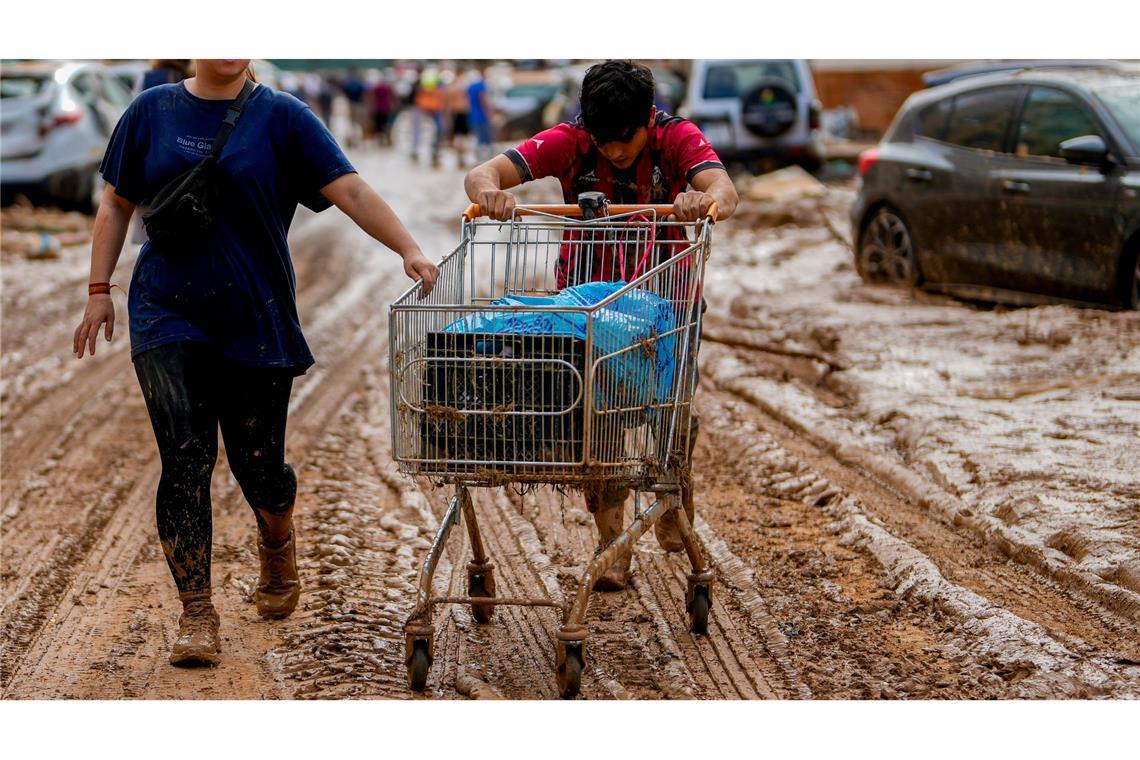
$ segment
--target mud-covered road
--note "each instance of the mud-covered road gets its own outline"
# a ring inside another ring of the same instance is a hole
[[[1007,311],[859,284],[845,247],[847,190],[835,187],[824,197],[749,204],[715,231],[699,401],[703,429],[695,460],[699,534],[718,569],[709,637],[690,636],[684,606],[686,562],[647,537],[638,544],[632,588],[592,598],[583,699],[1137,697],[1140,688],[1140,315],[1054,307]],[[445,508],[446,493],[398,475],[390,453],[386,306],[407,284],[396,257],[381,250],[335,210],[298,217],[293,236],[302,320],[319,363],[295,385],[287,446],[299,479],[299,561],[304,588],[297,613],[285,621],[260,621],[250,598],[258,569],[254,521],[222,457],[214,477],[214,588],[222,619],[223,661],[213,670],[179,670],[166,664],[179,607],[155,533],[153,501],[159,475],[158,455],[130,363],[122,296],[118,335],[81,363],[70,356],[71,333],[82,312],[88,251],[70,247],[54,262],[4,255],[0,355],[3,448],[0,520],[0,694],[5,698],[407,698],[402,631],[420,562]],[[437,615],[436,659],[423,698],[554,698],[555,610],[499,607],[491,624],[477,625],[464,607]],[[573,497],[486,489],[475,494],[485,541],[496,563],[499,595],[568,595],[594,548],[592,521]],[[402,155],[371,152],[352,156],[364,175],[391,201],[429,255],[442,256],[454,243],[463,199],[459,169],[414,169]],[[468,551],[454,537],[437,574],[439,589],[461,594]],[[127,280],[135,250],[127,249],[115,279]],[[552,201],[551,187],[535,187],[524,197]]]

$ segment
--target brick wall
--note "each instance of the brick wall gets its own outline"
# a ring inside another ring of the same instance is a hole
[[[825,70],[813,69],[813,77],[820,101],[825,109],[849,106],[856,108],[860,128],[881,134],[886,130],[900,106],[911,93],[922,88],[922,74],[926,68],[919,70],[898,69],[884,70]]]

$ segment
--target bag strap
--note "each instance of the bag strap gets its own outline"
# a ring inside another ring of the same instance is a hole
[[[219,158],[225,145],[236,126],[246,102],[256,85],[253,81],[246,78],[241,91],[229,107],[219,131],[213,142],[210,154],[215,160]]]

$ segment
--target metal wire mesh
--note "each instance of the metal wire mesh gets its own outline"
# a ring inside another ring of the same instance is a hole
[[[390,307],[390,353],[393,447],[400,471],[478,486],[517,482],[568,484],[601,479],[644,485],[655,483],[686,456],[688,419],[695,380],[701,287],[709,245],[710,224],[661,221],[649,211],[584,221],[545,215],[517,217],[508,223],[464,221],[459,245],[443,260],[435,289],[424,297],[417,283]],[[513,313],[552,319],[566,318],[585,324],[584,334],[518,334],[456,330],[456,324],[472,315]],[[639,290],[656,296],[660,329],[624,346],[602,339],[601,326],[620,316],[624,297]],[[501,297],[553,295],[566,286],[601,280],[629,283],[597,304],[579,307],[495,304]]]

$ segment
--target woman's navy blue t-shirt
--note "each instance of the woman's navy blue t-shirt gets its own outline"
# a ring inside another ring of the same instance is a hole
[[[355,170],[321,121],[298,98],[258,85],[251,94],[219,161],[226,199],[209,242],[192,254],[168,253],[149,241],[142,247],[133,272],[128,301],[132,357],[152,348],[179,341],[204,341],[235,362],[246,366],[288,368],[301,375],[314,361],[299,324],[295,295],[296,280],[287,243],[287,232],[299,202],[318,212],[332,205],[319,192],[327,183]],[[141,93],[122,116],[112,136],[99,171],[122,198],[144,207],[168,181],[190,168],[208,153],[231,100],[206,100],[192,95],[182,83],[158,86]]]

